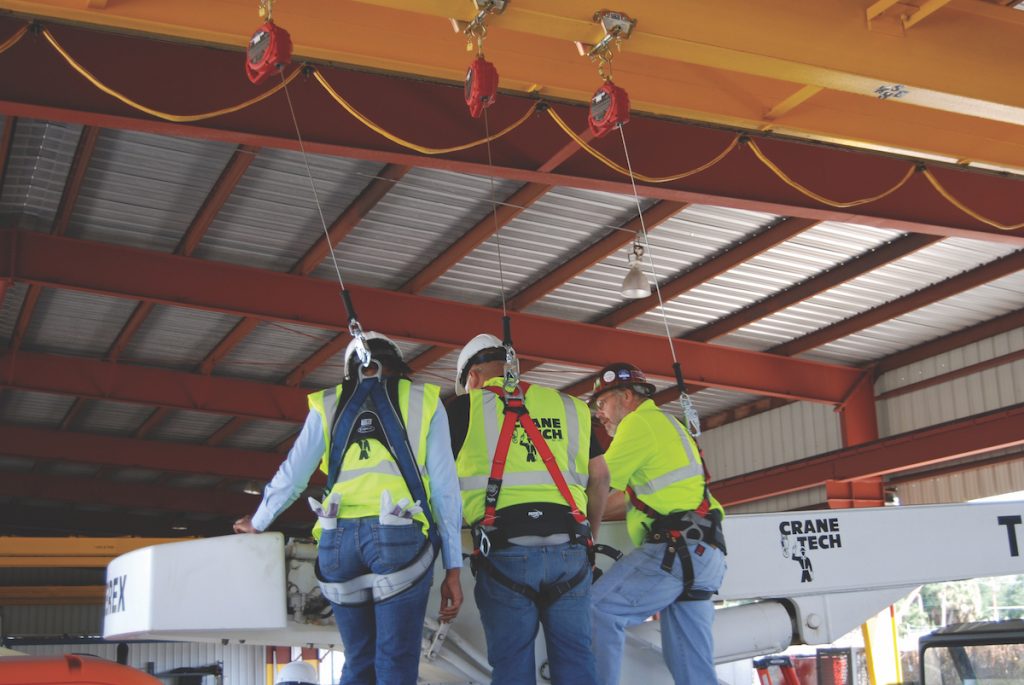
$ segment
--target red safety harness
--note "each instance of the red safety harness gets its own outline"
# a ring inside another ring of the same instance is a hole
[[[474,550],[471,556],[471,566],[474,575],[482,569],[499,583],[529,598],[540,606],[550,604],[584,580],[589,573],[589,565],[585,565],[572,579],[548,586],[543,586],[538,590],[513,580],[502,573],[488,560],[487,556],[494,543],[492,539],[496,534],[497,508],[506,463],[516,424],[520,425],[539,454],[554,484],[568,505],[576,531],[570,531],[570,541],[574,543],[584,540],[588,550],[588,557],[592,555],[593,544],[586,517],[576,504],[555,457],[543,436],[530,416],[525,404],[525,395],[529,387],[527,383],[519,382],[516,394],[507,394],[502,387],[486,386],[482,389],[492,392],[500,398],[504,405],[504,418],[492,460],[492,466],[485,492],[484,516],[473,528]],[[507,536],[497,536],[501,542],[507,542]]]

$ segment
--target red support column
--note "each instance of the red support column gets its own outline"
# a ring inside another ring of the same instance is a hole
[[[839,407],[843,447],[850,447],[879,439],[873,383],[873,371],[869,368],[863,374],[843,403]]]
[[[871,368],[864,372],[845,402],[839,407],[843,445],[847,448],[879,439],[873,378],[874,374]],[[881,506],[885,504],[883,482],[881,476],[856,480],[844,481],[831,480],[826,482],[826,495],[829,508],[843,508]]]

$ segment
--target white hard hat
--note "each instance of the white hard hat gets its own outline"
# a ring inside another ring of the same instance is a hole
[[[470,366],[483,360],[472,361],[474,357],[482,351],[497,348],[503,348],[502,340],[491,334],[484,333],[476,336],[467,343],[461,351],[458,358],[455,381],[457,394],[461,395],[467,392],[465,387],[466,377]]]
[[[319,681],[319,675],[316,668],[310,663],[303,661],[294,661],[283,666],[279,671],[275,681],[275,685],[318,685]]]
[[[406,372],[409,372],[408,367],[404,365],[404,357],[402,351],[395,342],[382,334],[370,331],[365,333],[365,338],[372,355],[376,357],[381,354],[391,354],[403,365]],[[344,376],[347,380],[350,375],[349,371],[350,367],[350,362],[358,347],[359,342],[357,338],[353,338],[349,343],[346,348],[344,356]]]

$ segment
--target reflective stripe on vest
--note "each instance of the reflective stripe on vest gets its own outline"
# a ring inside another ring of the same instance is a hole
[[[379,493],[386,488],[391,492],[394,501],[411,496],[398,464],[388,450],[386,444],[370,438],[372,465],[363,466],[350,455],[342,462],[342,467],[337,473],[333,491],[344,491],[338,518],[355,518],[379,515]],[[398,382],[398,401],[393,403],[405,427],[402,437],[408,441],[416,468],[422,481],[428,501],[430,497],[430,485],[425,463],[427,434],[434,406],[426,407],[427,403],[438,401],[440,390],[437,386],[412,383],[403,379]],[[324,428],[324,450],[320,462],[320,470],[327,473],[341,395],[341,385],[308,396],[310,408],[318,413]],[[430,532],[425,516],[420,514],[414,517],[423,524],[425,536]],[[314,537],[319,538],[319,521],[313,531]],[[367,478],[365,490],[359,479]],[[371,402],[369,409],[377,413]],[[345,450],[355,449],[354,443]]]
[[[555,468],[567,486],[575,504],[585,510],[590,434],[589,411],[580,401],[543,386],[529,386],[526,391],[529,413],[537,430],[555,456]],[[463,511],[468,523],[474,524],[485,516],[487,487],[505,418],[503,404],[495,393],[484,389],[470,391],[469,424],[465,440],[457,456],[457,470],[462,491]],[[526,442],[526,428],[517,424],[507,466],[503,472],[499,508],[520,504],[547,503],[563,504],[565,500],[532,440]],[[500,379],[490,379],[486,385],[500,388]]]
[[[676,483],[695,477],[704,478],[704,473],[702,464],[685,429],[669,414],[663,411],[661,412],[676,430],[687,456],[688,461],[687,465],[673,470],[644,483],[632,485],[633,490],[639,494],[653,494]]]

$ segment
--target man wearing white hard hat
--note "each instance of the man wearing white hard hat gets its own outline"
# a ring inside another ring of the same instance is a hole
[[[590,605],[592,525],[596,530],[608,491],[607,471],[602,456],[592,454],[591,415],[584,402],[537,384],[505,382],[506,348],[494,335],[482,334],[472,339],[460,352],[456,376],[457,397],[448,407],[466,522],[472,526],[474,542],[472,563],[476,578],[474,594],[484,627],[493,685],[536,683],[534,643],[540,624],[544,627],[551,681],[559,685],[575,683],[591,685],[596,677],[591,641]]]
[[[441,588],[440,620],[453,621],[461,605],[461,505],[446,414],[437,385],[414,383],[405,377],[410,372],[397,345],[381,334],[367,333],[364,340],[354,339],[345,352],[345,380],[341,385],[309,395],[309,416],[286,459],[267,486],[256,514],[239,519],[233,528],[240,533],[261,533],[302,494],[317,467],[328,476],[323,502],[308,498],[318,520],[312,534],[319,540],[317,568],[322,593],[331,603],[347,657],[340,685],[411,685],[417,681],[420,647],[434,560],[439,548],[446,572]]]
[[[319,685],[319,676],[316,668],[310,663],[303,661],[294,661],[285,665],[279,670],[275,680],[275,685]]]

